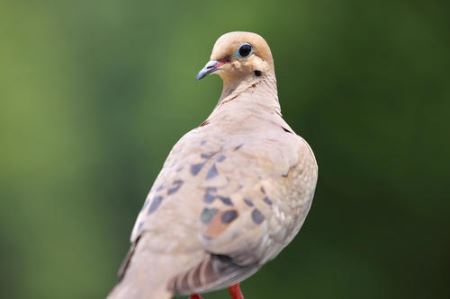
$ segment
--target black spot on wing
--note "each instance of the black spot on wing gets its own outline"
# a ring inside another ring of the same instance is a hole
[[[161,196],[155,196],[152,200],[152,201],[148,210],[148,214],[150,214],[154,212],[160,205],[163,200],[163,197]]]
[[[234,148],[233,150],[236,151],[240,149],[243,145],[244,144],[241,144],[235,147]]]
[[[250,207],[253,207],[254,205],[251,199],[249,198],[245,198],[243,199],[246,205]]]
[[[207,192],[204,196],[204,202],[207,203],[212,203],[216,197],[215,195],[208,193]]]
[[[264,215],[256,208],[252,211],[252,218],[253,222],[257,224],[261,224],[265,219]]]
[[[272,200],[267,196],[266,195],[263,199],[264,202],[269,205],[272,205]]]
[[[294,133],[292,131],[282,126],[282,128],[285,132],[290,133]]]
[[[234,205],[233,204],[232,200],[229,197],[219,196],[218,197],[221,201],[224,204],[230,206]]]
[[[204,165],[204,163],[199,163],[191,165],[190,172],[191,170],[191,174],[195,176],[200,172]]]
[[[203,153],[201,154],[201,158],[205,159],[209,159],[213,157],[216,153],[217,152],[211,152],[209,153]]]
[[[216,214],[217,213],[217,209],[215,208],[204,208],[200,216],[201,222],[205,224],[208,224],[213,218]]]
[[[212,203],[216,197],[216,194],[214,194],[217,190],[217,188],[215,187],[207,187],[205,192],[204,197],[203,199],[205,203]]]
[[[260,191],[264,194],[266,194],[265,188],[262,186],[261,185]]]
[[[226,156],[222,154],[223,155],[221,155],[217,158],[217,162],[221,162],[225,160],[226,158]]]
[[[224,212],[223,211],[221,218],[221,222],[225,224],[228,224],[234,221],[238,216],[238,214],[236,210],[228,210]]]
[[[179,179],[177,180],[175,180],[170,188],[168,189],[167,194],[170,195],[176,192],[180,189],[183,184],[183,181]]]
[[[217,176],[218,175],[218,171],[216,166],[214,163],[213,166],[212,165],[210,169],[209,169],[207,174],[206,177],[207,180],[211,179]]]

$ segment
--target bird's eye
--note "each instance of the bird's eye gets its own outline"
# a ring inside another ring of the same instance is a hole
[[[252,46],[249,44],[247,43],[240,46],[237,52],[238,55],[236,56],[245,57],[249,56],[252,52]]]

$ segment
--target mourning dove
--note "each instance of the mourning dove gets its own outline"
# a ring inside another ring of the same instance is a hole
[[[198,74],[196,79],[201,79],[209,74],[217,74],[223,79],[223,89],[218,103],[208,118],[198,127],[185,134],[171,150],[137,218],[131,237],[132,246],[120,270],[120,281],[109,295],[109,299],[167,299],[177,295],[189,295],[193,298],[202,298],[198,294],[228,287],[233,299],[243,298],[238,284],[253,274],[267,262],[273,259],[298,233],[310,209],[318,176],[318,167],[313,153],[306,141],[296,134],[282,118],[278,99],[273,59],[269,46],[261,36],[247,32],[231,32],[220,37],[214,45],[210,60]]]

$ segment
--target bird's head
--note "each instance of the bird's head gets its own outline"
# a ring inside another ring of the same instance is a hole
[[[224,83],[230,83],[237,81],[247,80],[254,77],[264,77],[274,73],[274,67],[272,55],[269,47],[267,43],[260,35],[249,32],[231,32],[223,35],[217,40],[213,48],[210,60],[198,74],[196,79],[200,80],[209,74],[217,74],[223,79]]]

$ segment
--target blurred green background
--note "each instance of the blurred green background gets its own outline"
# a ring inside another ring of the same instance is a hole
[[[195,75],[208,59],[213,43],[223,32],[245,30],[258,32],[268,40],[275,57],[281,105],[285,118],[313,147],[320,166],[320,177],[313,208],[298,238],[274,261],[242,285],[248,298],[450,298],[450,75],[450,5],[448,1],[362,0],[234,1],[151,1],[131,0],[65,1],[1,0],[0,9],[0,298],[103,298],[115,282],[115,273],[128,248],[129,233],[142,203],[170,148],[183,134],[203,121],[215,105],[220,93],[221,83],[217,77],[195,82]],[[224,291],[204,296],[208,298],[228,298]]]

